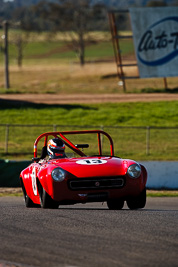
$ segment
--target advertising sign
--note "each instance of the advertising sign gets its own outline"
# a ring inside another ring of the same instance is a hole
[[[139,70],[140,78],[155,77],[165,77],[178,76],[178,7],[155,7],[153,8],[130,8],[131,21],[133,33],[135,51]]]

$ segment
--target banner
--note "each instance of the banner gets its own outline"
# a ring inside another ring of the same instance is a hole
[[[178,76],[178,7],[156,7],[152,8],[130,8],[129,10],[131,17],[131,21],[133,33],[135,51],[139,70],[139,74],[141,78],[154,77],[165,77]]]

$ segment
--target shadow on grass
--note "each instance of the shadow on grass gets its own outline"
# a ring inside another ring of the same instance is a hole
[[[168,88],[164,89],[166,88],[159,88],[161,89],[155,88],[145,88],[140,91],[143,93],[166,93],[177,94],[178,92],[178,87],[172,89]]]
[[[26,101],[16,100],[12,100],[0,99],[0,110],[10,109],[17,108],[21,109],[28,108],[40,109],[51,108],[59,108],[66,109],[66,111],[72,110],[74,109],[78,109],[80,108],[86,110],[95,110],[96,108],[88,105],[72,104],[44,104],[34,103]]]

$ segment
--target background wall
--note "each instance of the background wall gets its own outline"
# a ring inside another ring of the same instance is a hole
[[[29,161],[16,161],[4,160],[0,160],[0,187],[18,187],[20,186],[20,182],[19,178],[20,172],[28,166],[31,162]]]
[[[147,188],[158,189],[178,189],[178,162],[176,161],[144,161],[139,163],[143,164],[145,166],[148,172],[148,175]]]

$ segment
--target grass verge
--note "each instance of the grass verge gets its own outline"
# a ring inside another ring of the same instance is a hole
[[[147,190],[147,197],[178,197],[178,191],[168,190]]]
[[[19,196],[17,197],[21,196],[19,197],[23,196],[22,189],[20,188],[12,188],[0,187],[0,197],[9,196]]]
[[[178,197],[178,191],[172,190],[147,190],[147,197]],[[0,188],[0,197],[9,196],[13,196],[22,197],[23,195],[21,188]]]

